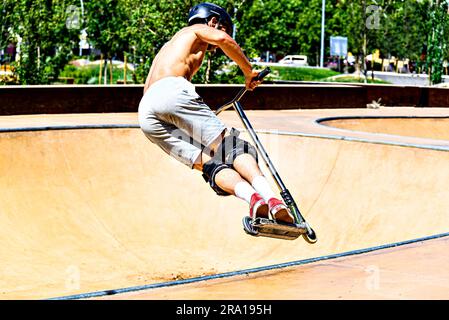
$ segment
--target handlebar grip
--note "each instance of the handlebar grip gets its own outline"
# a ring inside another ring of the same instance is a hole
[[[254,79],[254,80],[258,81],[262,81],[265,77],[266,76],[270,73],[271,73],[271,69],[268,67],[266,68],[259,73]]]

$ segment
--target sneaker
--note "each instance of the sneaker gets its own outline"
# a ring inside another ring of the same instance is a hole
[[[264,200],[258,193],[254,193],[251,198],[250,205],[250,217],[254,219],[258,217],[267,218],[268,218],[269,207],[268,206]]]
[[[270,213],[272,218],[277,222],[282,222],[286,223],[293,224],[295,223],[295,219],[294,217],[290,212],[285,204],[281,201],[275,198],[271,198],[268,202],[269,210]]]

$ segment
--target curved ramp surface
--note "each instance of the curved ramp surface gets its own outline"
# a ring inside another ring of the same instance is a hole
[[[437,118],[435,117],[412,117],[408,118],[404,117],[376,118],[377,117],[365,118],[351,118],[349,117],[340,119],[323,121],[322,124],[333,127],[350,130],[397,135],[434,139],[449,140],[449,117],[444,117]]]
[[[340,299],[448,299],[449,281],[447,270],[449,259],[447,252],[449,245],[449,236],[444,238],[414,243],[409,245],[329,260],[325,260],[309,264],[272,270],[227,278],[193,283],[181,286],[166,287],[111,296],[102,299],[172,299],[183,300],[196,299],[233,300],[240,296],[246,299],[267,300]]]
[[[238,199],[217,197],[204,182],[199,174],[174,161],[149,142],[138,128],[120,128],[77,129],[5,132],[0,133],[0,210],[1,240],[3,244],[0,259],[4,276],[0,279],[1,298],[48,298],[211,275],[329,255],[447,232],[449,209],[449,152],[420,148],[342,140],[282,132],[259,135],[306,218],[318,233],[319,242],[311,246],[302,240],[286,241],[246,236],[242,229],[241,219],[248,211],[247,205]],[[291,120],[288,130],[295,132],[293,113],[275,113]],[[281,120],[274,118],[271,123],[255,112],[255,123],[266,122],[270,126]],[[228,112],[225,116],[232,125],[236,121]]]

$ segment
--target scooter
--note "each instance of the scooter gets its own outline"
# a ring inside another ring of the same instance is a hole
[[[247,89],[243,88],[230,102],[218,108],[215,112],[216,115],[232,107],[234,108],[251,138],[259,155],[261,155],[280,191],[281,196],[288,208],[295,218],[295,222],[293,224],[277,222],[271,219],[267,218],[245,216],[242,220],[244,231],[251,236],[259,236],[290,240],[296,239],[301,235],[308,243],[313,244],[317,242],[317,237],[314,231],[306,221],[302,215],[289,191],[286,187],[254,130],[246,115],[240,102],[241,98],[246,94]],[[264,77],[271,72],[270,68],[265,68],[254,80],[262,81]],[[238,135],[239,131],[233,128],[234,134]]]

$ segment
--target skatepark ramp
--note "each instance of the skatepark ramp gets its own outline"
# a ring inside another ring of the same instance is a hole
[[[243,232],[241,220],[248,210],[246,203],[232,197],[217,197],[199,174],[172,159],[148,141],[135,125],[76,125],[62,127],[54,126],[3,129],[0,133],[0,231],[0,263],[2,271],[0,299],[30,298],[50,298],[174,281],[272,265],[335,254],[449,232],[449,144],[436,150],[402,145],[371,143],[298,133],[290,124],[288,131],[260,133],[260,137],[304,215],[318,235],[318,242],[312,246],[301,239],[293,241],[251,237]]]

